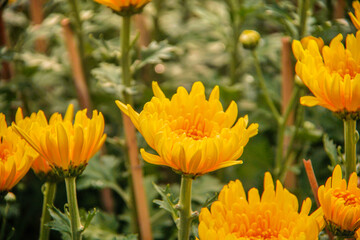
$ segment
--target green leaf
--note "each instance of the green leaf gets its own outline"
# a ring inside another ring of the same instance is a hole
[[[171,45],[165,40],[164,41],[158,42],[154,41],[150,43],[148,47],[144,48],[142,48],[141,53],[141,61],[136,61],[133,66],[135,70],[136,71],[148,64],[155,64],[160,63],[164,60],[170,59],[176,51],[176,47],[175,47]]]
[[[124,91],[125,87],[121,82],[121,74],[120,67],[114,64],[101,62],[99,65],[99,67],[95,68],[91,71],[92,74],[98,82],[99,84],[105,92],[118,96],[119,94],[120,93]]]
[[[326,153],[330,159],[332,167],[339,163],[338,152],[337,147],[334,143],[333,140],[331,140],[327,134],[324,134],[323,139],[323,141],[324,149]]]
[[[89,163],[83,174],[79,178],[77,182],[77,189],[81,190],[83,189],[92,188],[101,189],[106,188],[110,188],[120,195],[127,204],[129,204],[129,196],[117,183],[119,175],[119,172],[118,172],[120,160],[114,156],[109,155],[105,155],[100,158],[97,154]]]
[[[158,186],[154,182],[153,185],[156,190],[160,195],[162,199],[163,200],[154,200],[153,202],[158,205],[159,205],[159,207],[164,209],[170,213],[175,223],[176,223],[178,218],[179,218],[178,213],[178,212],[175,207],[175,206],[177,202],[175,200],[174,202],[173,196],[170,190],[170,185],[166,185],[165,189]]]
[[[48,209],[51,216],[53,220],[51,221],[47,224],[52,230],[59,231],[61,234],[63,240],[71,240],[71,225],[69,215],[65,213],[66,214],[63,213],[58,209],[54,206],[48,206]]]
[[[98,211],[95,207],[93,210],[87,212],[87,216],[85,217],[84,230],[85,231],[87,229],[95,215],[99,212]]]

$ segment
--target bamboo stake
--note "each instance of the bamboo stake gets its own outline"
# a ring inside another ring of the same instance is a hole
[[[33,24],[35,29],[39,27],[39,26],[43,21],[44,17],[43,10],[43,0],[30,0],[30,12]],[[35,50],[41,53],[45,53],[47,49],[47,42],[45,38],[43,37],[39,37],[35,42]]]
[[[136,137],[135,128],[131,121],[129,117],[122,113],[124,129],[125,133],[130,163],[132,181],[135,198],[137,216],[142,240],[152,240],[152,235],[151,228],[150,217],[147,205],[145,191],[143,181],[143,174],[142,167],[139,160],[138,155],[139,152],[138,149]]]
[[[291,98],[292,93],[294,90],[294,77],[293,68],[291,60],[292,53],[291,46],[291,37],[284,37],[281,39],[282,45],[282,102],[282,114],[284,114]],[[287,188],[291,189],[295,188],[296,184],[296,176],[292,171],[287,171],[285,179],[284,184]],[[284,157],[289,146],[290,138],[288,135],[284,135],[283,152]],[[286,123],[286,126],[290,126],[294,124],[294,113],[293,110],[290,114]],[[293,156],[288,156],[291,157]]]
[[[89,95],[88,88],[86,82],[81,60],[78,49],[75,42],[74,38],[74,34],[70,27],[70,21],[67,17],[61,21],[64,36],[66,43],[70,61],[71,62],[74,80],[75,85],[78,96],[79,101],[81,108],[87,108],[91,109],[90,97]],[[91,111],[88,111],[88,115],[89,113]]]
[[[336,3],[334,11],[334,19],[344,18],[345,9],[346,5],[346,1],[344,0],[337,0]]]
[[[4,20],[3,19],[3,9],[0,9],[0,47],[7,46],[7,38]],[[2,61],[1,78],[2,79],[9,82],[12,77],[12,70],[9,62],[5,61]]]

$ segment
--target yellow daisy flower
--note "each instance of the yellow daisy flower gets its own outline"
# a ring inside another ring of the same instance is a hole
[[[104,133],[104,117],[94,109],[92,119],[87,117],[87,110],[85,109],[76,113],[74,123],[72,123],[73,111],[73,106],[69,105],[67,112],[64,119],[59,113],[54,113],[48,122],[43,112],[39,111],[36,115],[34,112],[28,120],[31,124],[30,129],[28,127],[22,128],[25,125],[20,116],[16,119],[19,124],[13,125],[14,129],[44,158],[59,176],[68,177],[76,176],[82,173],[89,160],[101,147],[105,141],[106,137]]]
[[[8,191],[12,188],[23,178],[30,168],[34,158],[36,158],[38,154],[23,140],[14,132],[13,132],[12,128],[7,126],[5,119],[5,115],[0,112],[0,195]]]
[[[152,0],[93,0],[101,4],[111,8],[122,15],[130,15],[135,14],[141,12],[142,8],[148,3]]]
[[[355,11],[355,17],[354,14],[351,12],[349,12],[349,15],[353,23],[357,30],[358,29],[359,31],[360,27],[360,5],[359,1],[354,1],[353,0],[352,5]]]
[[[293,41],[293,52],[297,60],[296,69],[297,75],[301,78],[304,83],[315,96],[303,96],[300,100],[302,105],[311,106],[320,105],[334,112],[341,113],[351,113],[356,114],[360,108],[360,74],[357,73],[360,71],[360,32],[355,35],[348,35],[346,39],[346,48],[341,42],[343,38],[341,34],[337,35],[331,42],[329,46],[324,46],[321,54],[317,41],[309,40],[307,48],[298,41]]]
[[[217,86],[213,89],[208,101],[206,100],[205,93],[205,88],[201,82],[195,82],[189,94],[184,87],[179,87],[176,94],[169,100],[163,93],[156,82],[152,83],[154,95],[150,102],[145,104],[143,111],[139,114],[129,105],[125,105],[119,101],[116,101],[117,106],[127,115],[130,117],[135,126],[144,137],[146,141],[160,156],[146,152],[141,148],[141,156],[149,163],[168,166],[178,172],[191,175],[201,175],[222,168],[243,163],[237,160],[242,154],[244,147],[250,138],[257,134],[258,130],[258,124],[252,124],[248,127],[248,117],[246,116],[236,121],[238,112],[236,103],[233,101],[225,112],[219,99],[219,87]]]
[[[322,207],[325,219],[329,228],[335,235],[350,238],[356,233],[356,237],[360,237],[360,230],[358,230],[360,226],[360,190],[357,186],[357,177],[356,173],[352,173],[347,184],[345,179],[342,179],[342,173],[341,168],[338,164],[334,169],[331,177],[326,181],[325,185],[320,186],[318,190],[318,195],[321,206]]]
[[[257,189],[253,187],[248,193],[248,199],[240,180],[232,181],[222,189],[218,197],[218,200],[213,203],[210,211],[206,208],[202,208],[199,218],[199,225],[198,229],[200,240],[242,240],[271,239],[275,240],[280,239],[284,240],[288,239],[295,240],[313,240],[318,239],[318,235],[324,224],[321,209],[317,210],[310,217],[311,201],[308,197],[303,203],[299,214],[298,210],[299,206],[297,198],[286,189],[285,190],[279,181],[276,182],[276,191],[274,188],[274,183],[271,174],[267,171],[264,178],[264,191],[261,198]]]

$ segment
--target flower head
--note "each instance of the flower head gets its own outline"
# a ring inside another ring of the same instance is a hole
[[[199,232],[200,240],[243,240],[272,239],[311,240],[318,239],[318,235],[323,225],[321,208],[309,216],[311,201],[308,197],[303,203],[299,214],[298,209],[298,201],[296,197],[283,187],[278,180],[276,184],[276,191],[274,188],[274,183],[270,173],[266,172],[264,180],[264,191],[261,198],[257,189],[253,187],[248,193],[248,199],[240,180],[232,181],[222,189],[217,200],[212,205],[210,211],[206,208],[202,208],[199,219],[200,223],[198,228]]]
[[[239,41],[244,45],[242,46],[246,49],[250,49],[251,50],[256,48],[261,38],[260,34],[256,31],[252,30],[244,30],[241,34],[239,38]]]
[[[357,30],[358,29],[359,31],[360,27],[360,5],[359,1],[354,1],[353,0],[352,5],[355,11],[355,17],[354,14],[351,12],[349,12],[349,15],[353,23]]]
[[[346,39],[346,48],[341,42],[343,38],[341,34],[337,35],[331,42],[329,46],[324,46],[321,53],[317,42],[310,39],[306,48],[298,41],[293,41],[293,51],[297,60],[296,69],[296,73],[315,96],[305,96],[300,99],[301,104],[308,106],[320,105],[334,112],[341,113],[345,113],[357,114],[360,108],[360,56],[359,52],[360,46],[360,31],[355,35],[348,35]]]
[[[149,163],[168,166],[175,170],[184,174],[195,175],[200,175],[226,167],[242,163],[236,160],[242,155],[243,149],[250,137],[256,135],[258,130],[258,124],[252,124],[247,128],[248,120],[247,116],[241,118],[236,121],[238,112],[236,103],[233,101],[225,112],[219,100],[219,90],[218,85],[214,88],[210,96],[209,100],[206,100],[204,85],[200,82],[195,82],[189,94],[184,87],[179,87],[176,94],[169,100],[163,93],[156,82],[153,82],[153,91],[155,96],[149,102],[145,104],[143,111],[139,114],[129,105],[125,105],[119,101],[115,102],[123,112],[130,117],[135,126],[144,137],[149,146],[156,150],[159,156],[148,153],[141,149],[142,157]]]
[[[14,132],[13,132],[12,128],[7,126],[5,119],[5,115],[0,112],[0,193],[7,192],[12,188],[23,178],[30,168],[34,158],[36,158],[38,154],[23,140]]]
[[[357,186],[357,177],[356,173],[352,173],[347,184],[345,179],[342,179],[342,173],[341,168],[338,164],[334,169],[331,177],[326,181],[325,185],[320,186],[318,190],[318,195],[321,206],[322,207],[325,219],[329,228],[335,235],[345,237],[354,237],[355,232],[359,238],[360,236],[360,230],[358,230],[360,226],[360,190]]]
[[[78,111],[72,124],[73,112],[73,106],[70,105],[64,118],[58,113],[54,113],[48,122],[43,112],[33,113],[30,118],[27,118],[23,121],[17,119],[17,124],[12,127],[42,156],[56,173],[57,175],[67,177],[79,175],[83,171],[89,160],[101,147],[105,141],[106,137],[104,133],[104,119],[102,115],[95,110],[91,119],[86,116],[87,110]],[[45,172],[47,171],[46,163],[40,162],[35,168]]]
[[[106,6],[111,8],[117,12],[121,15],[131,15],[136,14],[141,12],[143,7],[152,0],[93,0],[95,1]]]

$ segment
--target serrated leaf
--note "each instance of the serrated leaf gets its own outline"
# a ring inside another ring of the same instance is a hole
[[[144,48],[142,48],[141,53],[141,61],[138,61],[134,63],[134,67],[135,71],[136,71],[148,64],[153,64],[160,63],[164,60],[170,59],[173,55],[176,49],[177,48],[171,45],[165,40],[164,41],[158,42],[154,41],[150,43],[148,47]]]
[[[334,143],[333,140],[331,140],[327,134],[324,134],[323,139],[323,141],[324,149],[326,153],[330,159],[332,167],[339,163],[338,156],[338,152],[337,147]]]
[[[97,79],[99,84],[103,89],[105,91],[111,94],[119,95],[120,93],[124,91],[125,87],[121,82],[121,74],[120,67],[114,64],[106,63],[100,63],[99,67],[95,68],[91,71],[92,75]]]
[[[97,154],[89,163],[86,169],[77,182],[77,189],[97,188],[96,189],[110,188],[120,195],[127,204],[129,204],[129,197],[127,193],[117,184],[117,182],[119,175],[118,171],[119,167],[120,159],[110,155],[101,156],[101,160]]]
[[[155,189],[160,195],[162,199],[163,200],[154,200],[153,202],[158,205],[159,205],[160,208],[162,208],[170,213],[175,223],[178,218],[179,218],[178,213],[178,212],[175,208],[176,203],[173,199],[173,196],[170,190],[170,186],[168,185],[167,184],[165,188],[163,188],[160,187],[154,183],[153,184],[153,185]]]
[[[58,209],[54,206],[49,206],[51,207],[48,207],[49,212],[53,220],[48,223],[47,225],[52,229],[60,232],[63,240],[71,240],[71,224],[70,219],[68,215],[63,213]]]

